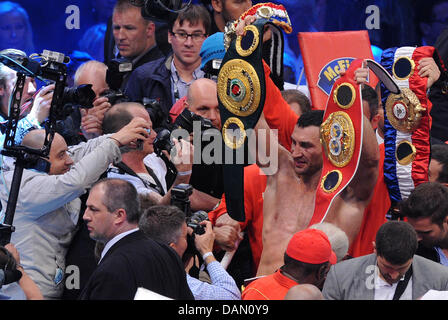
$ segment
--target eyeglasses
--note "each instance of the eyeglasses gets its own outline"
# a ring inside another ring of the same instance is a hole
[[[185,32],[175,32],[171,31],[171,32],[178,40],[183,41],[185,41],[189,38],[187,37],[191,37],[193,41],[198,42],[204,39],[207,35],[202,33],[197,33],[189,34]]]

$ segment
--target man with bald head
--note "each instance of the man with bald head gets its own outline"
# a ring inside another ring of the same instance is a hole
[[[206,119],[210,120],[215,128],[221,130],[221,120],[218,102],[217,93],[217,84],[212,80],[206,78],[202,78],[194,81],[191,85],[187,93],[187,98],[184,104],[190,111]]]
[[[175,140],[176,150],[176,154],[172,154],[171,160],[176,167],[177,175],[172,185],[167,187],[165,177],[167,171],[165,163],[154,152],[154,148],[153,144],[156,134],[152,127],[152,123],[146,110],[141,104],[132,102],[128,102],[115,105],[106,113],[103,123],[103,129],[105,133],[112,133],[116,132],[136,117],[142,117],[148,124],[151,129],[148,138],[142,141],[140,145],[131,145],[123,154],[121,163],[115,163],[108,171],[107,177],[123,179],[132,183],[136,188],[139,194],[148,199],[152,203],[167,205],[171,202],[170,188],[179,184],[188,184],[192,173],[193,157],[193,149],[191,144],[183,139],[179,141]],[[190,198],[192,210],[205,210],[214,204],[209,202],[206,194],[194,189]]]
[[[36,283],[46,299],[60,299],[65,283],[65,254],[74,234],[80,211],[81,202],[78,198],[93,184],[108,167],[110,163],[121,161],[120,147],[128,145],[139,139],[146,139],[148,135],[146,130],[150,126],[142,119],[135,119],[114,135],[106,135],[69,148],[62,136],[56,133],[53,140],[47,160],[51,166],[48,173],[25,169],[23,173],[13,224],[16,229],[12,234],[11,241],[21,254],[21,263],[28,274]],[[34,149],[41,149],[44,143],[45,130],[36,129],[27,134],[22,142],[24,146]],[[5,168],[4,177],[7,188],[1,188],[0,198],[4,208],[8,200],[8,190],[13,180],[14,168]]]
[[[87,84],[91,84],[96,96],[91,109],[80,109],[82,133],[87,140],[98,136],[102,134],[101,125],[105,113],[111,106],[109,99],[103,96],[109,89],[106,79],[107,66],[102,62],[91,60],[81,65],[76,71],[74,79],[75,86],[78,86]]]

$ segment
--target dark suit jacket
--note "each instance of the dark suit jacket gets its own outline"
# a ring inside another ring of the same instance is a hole
[[[194,299],[186,281],[186,275],[179,257],[176,252],[169,247],[146,237],[141,231],[136,231],[126,236],[113,245],[106,254],[90,278],[83,291],[80,296],[80,300],[133,300],[138,287],[142,287],[173,299]]]

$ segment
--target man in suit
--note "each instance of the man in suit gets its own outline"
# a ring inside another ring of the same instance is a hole
[[[411,225],[402,221],[391,221],[382,225],[377,233],[374,246],[375,250],[374,254],[364,256],[344,261],[331,267],[326,279],[323,289],[324,299],[333,300],[414,300],[420,298],[430,289],[442,291],[448,290],[448,269],[434,262],[415,254],[417,247],[417,234]]]
[[[118,300],[134,299],[137,288],[142,287],[173,299],[194,299],[186,281],[186,275],[179,257],[176,252],[167,246],[149,239],[138,229],[139,211],[139,203],[137,191],[133,185],[123,179],[105,179],[99,181],[92,187],[87,202],[87,207],[83,218],[86,222],[91,238],[105,244],[98,267],[92,275],[80,296],[81,300],[107,299]]]

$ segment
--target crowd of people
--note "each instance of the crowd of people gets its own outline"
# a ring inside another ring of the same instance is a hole
[[[89,108],[74,105],[65,117],[56,121],[56,130],[45,162],[49,170],[23,169],[10,242],[0,247],[0,299],[30,300],[35,299],[61,300],[134,299],[138,288],[143,288],[170,299],[193,300],[421,300],[430,290],[448,292],[448,144],[448,129],[439,114],[446,113],[448,72],[432,58],[420,59],[418,73],[427,83],[428,95],[433,101],[433,126],[427,181],[419,185],[396,208],[398,215],[388,216],[391,203],[384,175],[385,137],[384,112],[379,84],[374,89],[366,83],[369,71],[364,65],[355,71],[353,80],[362,91],[362,140],[360,160],[353,178],[335,198],[325,216],[316,223],[316,191],[320,186],[325,157],[320,133],[326,106],[314,106],[305,92],[284,88],[285,81],[272,72],[265,60],[262,65],[265,80],[263,112],[253,132],[261,139],[256,145],[257,161],[244,167],[244,221],[237,221],[227,208],[222,162],[206,159],[223,129],[218,92],[223,91],[217,78],[219,65],[226,53],[223,41],[226,23],[236,20],[253,5],[251,0],[210,0],[210,7],[195,3],[179,13],[166,27],[166,43],[158,45],[163,32],[155,22],[143,15],[137,1],[117,0],[114,4],[109,31],[113,43],[112,62],[100,54],[88,58],[68,75],[74,86],[91,85],[95,98]],[[55,84],[48,84],[38,89],[34,78],[27,76],[20,103],[22,110],[14,142],[28,150],[42,150],[54,121],[50,116]],[[0,122],[4,125],[10,121],[9,103],[18,76],[10,68],[0,64]],[[4,220],[13,182],[16,178],[14,158],[2,155],[0,178],[1,224]],[[26,55],[32,48],[11,41],[0,54]],[[9,10],[11,19],[28,18],[25,10],[11,2],[0,2]],[[274,149],[278,155],[274,172],[265,171]],[[244,26],[253,22],[253,16],[239,22],[236,32],[242,35]],[[32,36],[29,23],[13,32]],[[122,73],[115,64],[131,63],[132,69]],[[434,43],[443,48],[446,28]],[[82,42],[87,46],[96,39],[86,37]],[[433,6],[443,6],[447,1],[434,1]],[[2,129],[1,148],[6,137]],[[100,39],[106,49],[111,45]],[[441,51],[443,62],[448,59]]]

